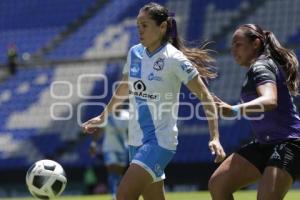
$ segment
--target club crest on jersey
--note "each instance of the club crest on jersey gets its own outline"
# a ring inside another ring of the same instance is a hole
[[[164,66],[164,59],[162,58],[158,58],[155,62],[153,66],[153,69],[157,71],[159,71],[163,70]]]

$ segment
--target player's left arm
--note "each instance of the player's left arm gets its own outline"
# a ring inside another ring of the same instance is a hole
[[[259,64],[252,66],[248,73],[249,79],[251,79],[256,88],[257,98],[245,103],[233,106],[227,105],[220,101],[218,105],[221,103],[221,108],[227,113],[231,112],[232,114],[236,113],[240,113],[243,115],[248,116],[248,114],[258,113],[262,113],[268,111],[276,109],[278,103],[277,101],[277,97],[276,72],[275,68],[270,65],[264,65]]]
[[[256,91],[258,95],[259,96],[255,99],[246,103],[241,104],[237,105],[236,106],[239,111],[245,115],[253,113],[259,113],[267,111],[271,111],[277,107],[277,87],[275,83],[269,82],[264,84],[257,86]]]
[[[197,75],[193,78],[186,84],[189,90],[193,93],[200,99],[204,109],[208,122],[210,133],[210,140],[209,147],[212,153],[212,154],[216,154],[216,157],[215,162],[219,162],[223,160],[225,157],[225,153],[219,141],[218,119],[217,114],[217,110],[212,96],[203,82],[200,76],[201,75]]]

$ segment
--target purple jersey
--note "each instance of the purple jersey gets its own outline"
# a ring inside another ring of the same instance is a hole
[[[241,98],[243,102],[248,102],[258,97],[256,90],[258,86],[263,84],[269,82],[276,84],[277,88],[277,108],[271,111],[265,112],[263,118],[259,120],[250,120],[252,128],[257,140],[261,143],[275,143],[277,142],[295,138],[300,138],[300,119],[298,113],[297,113],[295,104],[293,103],[293,99],[286,85],[285,80],[284,73],[279,65],[275,63],[272,59],[268,58],[265,56],[261,56],[250,68],[246,75],[244,83],[242,89],[241,94]]]

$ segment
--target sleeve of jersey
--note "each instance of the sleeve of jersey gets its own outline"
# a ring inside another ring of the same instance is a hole
[[[179,80],[185,84],[186,84],[197,75],[198,75],[198,71],[186,57],[185,55],[181,53],[178,53],[174,55],[172,59],[173,61],[173,65],[172,67],[173,71],[175,74],[179,79]]]
[[[258,86],[268,82],[276,83],[276,76],[274,71],[270,69],[270,67],[263,65],[255,65],[257,66],[253,66],[250,72],[250,76],[252,76],[252,80],[253,80],[255,85]]]
[[[125,75],[129,73],[130,58],[131,52],[130,54],[131,50],[131,48],[128,53],[126,62],[123,68],[123,73],[122,71],[123,75]]]

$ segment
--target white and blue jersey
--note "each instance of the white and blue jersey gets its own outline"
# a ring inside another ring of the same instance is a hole
[[[120,110],[119,114],[118,115],[114,114],[109,115],[107,120],[107,124],[105,128],[105,133],[103,142],[102,147],[102,151],[104,155],[104,161],[106,165],[115,164],[121,165],[122,166],[126,166],[128,163],[128,126],[129,114],[127,110]]]
[[[167,43],[151,54],[140,44],[132,47],[129,52],[123,74],[128,74],[129,88],[129,97],[131,109],[130,108],[129,133],[129,145],[138,146],[148,142],[155,143],[166,149],[175,150],[178,142],[177,137],[178,132],[177,125],[176,126],[179,102],[179,95],[181,83],[187,83],[199,73],[196,69],[181,51],[177,50],[173,45]]]
[[[179,102],[179,95],[181,83],[185,84],[198,75],[198,71],[191,63],[182,52],[178,50],[170,43],[166,43],[154,52],[150,54],[143,45],[139,44],[131,48],[127,57],[127,61],[122,74],[128,74],[130,110],[129,129],[129,138],[128,142],[130,146],[129,151],[132,162],[140,165],[146,169],[152,176],[155,182],[164,179],[164,169],[175,153],[176,147],[178,143],[177,136],[178,136],[177,121]]]

